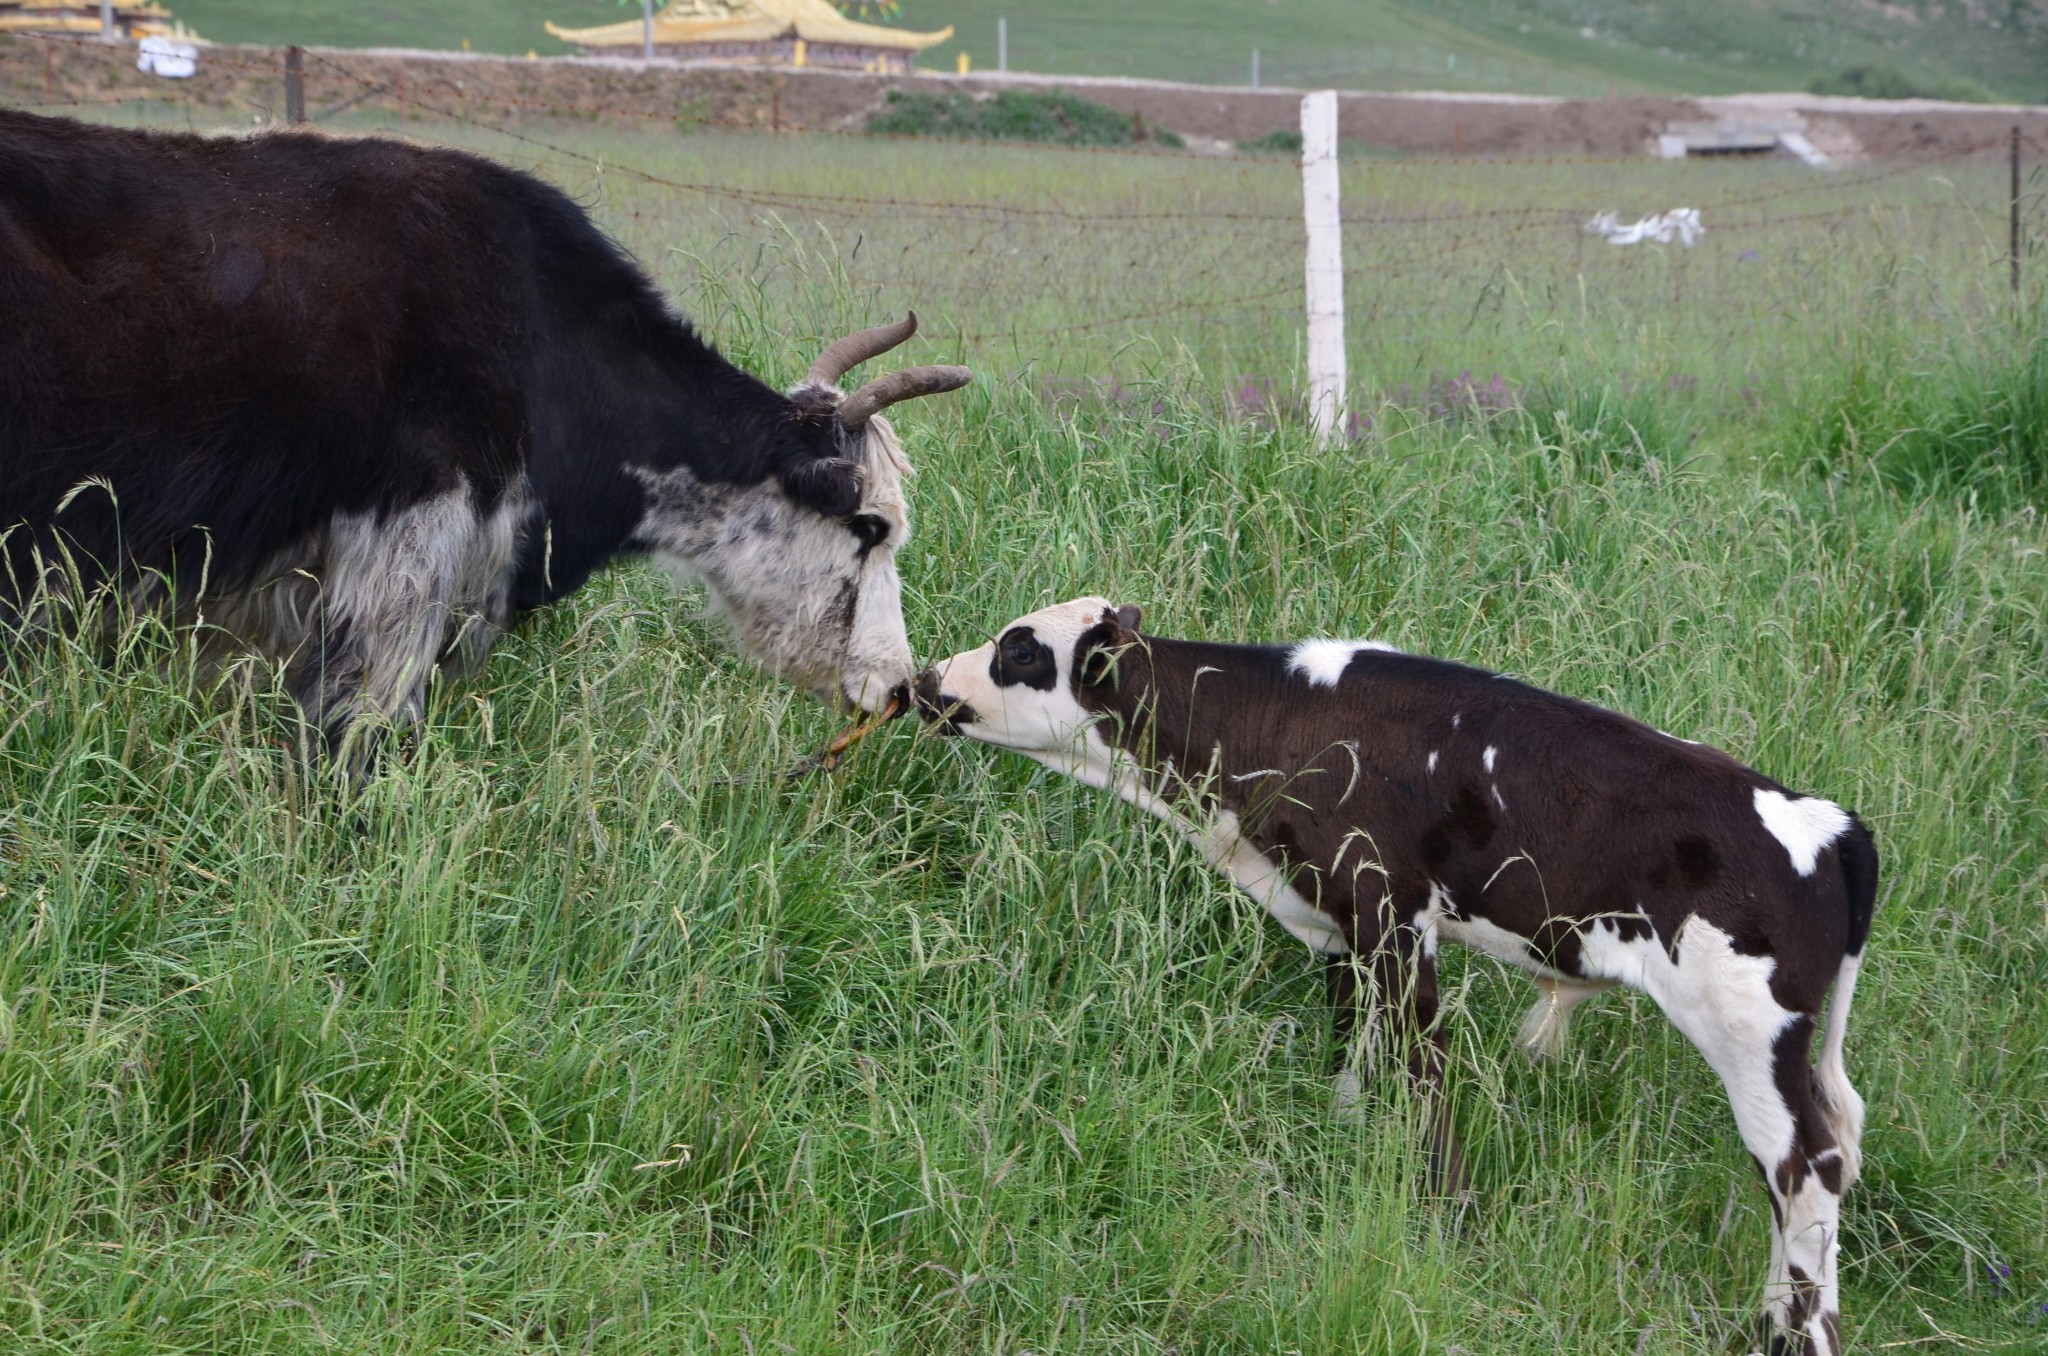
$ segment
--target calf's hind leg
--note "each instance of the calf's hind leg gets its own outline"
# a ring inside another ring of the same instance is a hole
[[[1780,1008],[1769,988],[1769,959],[1737,955],[1725,934],[1695,921],[1680,937],[1680,964],[1646,985],[1675,1025],[1697,1046],[1725,1084],[1739,1131],[1764,1178],[1773,1211],[1771,1262],[1764,1293],[1771,1352],[1802,1356],[1841,1356],[1837,1262],[1841,1197],[1845,1188],[1845,1161],[1840,1145],[1814,1098],[1810,1048],[1815,1016]]]

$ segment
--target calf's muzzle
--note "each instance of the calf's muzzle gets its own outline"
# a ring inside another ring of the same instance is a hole
[[[927,724],[937,726],[942,734],[959,734],[963,726],[973,722],[973,713],[962,700],[942,694],[938,669],[929,667],[916,677],[913,689],[914,702],[920,718]]]

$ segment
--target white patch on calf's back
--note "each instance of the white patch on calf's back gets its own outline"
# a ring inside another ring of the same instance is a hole
[[[1433,775],[1438,762],[1438,752],[1433,750],[1427,755],[1426,766],[1426,771]]]
[[[1776,791],[1759,788],[1754,793],[1755,810],[1764,826],[1785,848],[1796,872],[1803,877],[1814,875],[1819,854],[1844,833],[1850,826],[1849,815],[1838,806],[1826,800],[1808,797],[1790,798]]]
[[[1489,774],[1494,772],[1498,752],[1497,747],[1488,745],[1485,749],[1482,756],[1483,769]]]
[[[1354,657],[1361,652],[1400,653],[1394,647],[1375,641],[1350,641],[1322,639],[1299,642],[1289,650],[1287,672],[1305,677],[1310,686],[1336,687]]]

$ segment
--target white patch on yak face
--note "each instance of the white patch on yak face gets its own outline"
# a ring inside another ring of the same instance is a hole
[[[1779,792],[1758,788],[1754,793],[1754,807],[1765,828],[1784,846],[1795,870],[1802,877],[1814,875],[1819,854],[1849,828],[1850,818],[1838,805],[1820,798],[1789,798]]]
[[[1101,597],[1086,597],[1050,607],[1012,621],[991,642],[938,663],[931,670],[943,705],[958,710],[958,731],[980,741],[1031,754],[1107,756],[1108,744],[1091,730],[1098,717],[1081,707],[1074,694],[1072,669],[1077,641],[1090,628],[1114,613],[1114,605]]]
[[[911,471],[890,425],[878,414],[867,425],[861,505],[849,519],[830,518],[794,502],[773,478],[746,487],[703,483],[683,468],[664,473],[638,472],[650,490],[650,506],[636,534],[672,574],[703,582],[712,609],[728,622],[739,650],[828,704],[878,712],[913,676],[914,666],[903,619],[896,556],[911,531],[902,480]],[[866,546],[863,529],[881,538]]]
[[[1354,641],[1322,639],[1301,642],[1290,648],[1286,671],[1306,677],[1310,686],[1336,687],[1342,675],[1353,659],[1360,652],[1400,653],[1393,647],[1377,641]]]

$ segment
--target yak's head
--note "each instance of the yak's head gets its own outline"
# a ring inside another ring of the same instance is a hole
[[[903,482],[912,470],[883,410],[905,399],[957,389],[973,378],[965,366],[928,366],[888,373],[846,393],[837,384],[848,370],[905,342],[916,330],[914,312],[903,322],[848,335],[827,347],[788,396],[794,409],[793,439],[768,480],[743,488],[694,483],[686,489],[709,512],[665,514],[671,524],[695,516],[695,529],[678,565],[704,582],[713,607],[729,621],[740,649],[830,705],[876,712],[907,709],[914,664],[902,615],[897,557],[911,529]]]

